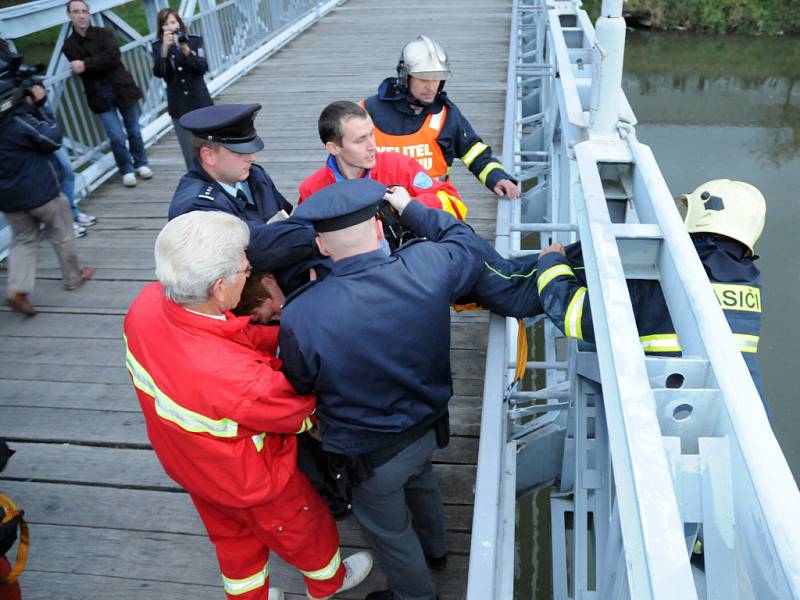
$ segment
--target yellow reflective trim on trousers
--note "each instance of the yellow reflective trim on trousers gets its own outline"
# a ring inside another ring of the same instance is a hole
[[[579,340],[583,340],[581,322],[584,302],[584,298],[587,292],[587,287],[579,287],[576,291],[567,308],[564,321],[565,333],[568,337],[574,338]]]
[[[128,348],[126,338],[126,366],[132,377],[135,387],[154,398],[154,404],[157,414],[162,418],[171,422],[188,431],[198,433],[207,433],[213,436],[227,438],[236,437],[238,432],[238,423],[230,419],[224,418],[215,420],[182,407],[166,395],[156,384],[152,377],[138,362]]]
[[[760,336],[745,334],[733,334],[737,341],[738,349],[742,352],[753,353],[757,352]]]
[[[640,337],[640,341],[643,347],[645,353],[654,352],[681,352],[682,348],[679,344],[677,334],[655,334]]]
[[[476,158],[488,148],[488,145],[482,142],[476,142],[460,159],[467,168],[468,168]]]
[[[259,434],[253,435],[251,439],[256,447],[256,448],[259,453],[263,449],[264,441],[266,433],[261,433]]]
[[[503,168],[501,164],[493,161],[487,164],[481,172],[478,177],[482,184],[486,185],[486,180],[490,172],[494,170]]]
[[[460,199],[442,190],[440,190],[435,194],[442,204],[442,209],[446,212],[457,218],[463,220],[467,218],[468,208]]]
[[[712,287],[716,295],[718,301],[723,310],[731,310],[761,313],[761,305],[760,290],[758,287],[736,284],[730,284],[712,283]]]
[[[317,570],[311,571],[300,570],[308,578],[316,580],[324,580],[332,578],[338,570],[341,564],[340,550],[338,548],[331,560],[325,567]]]
[[[241,595],[259,588],[265,586],[269,575],[269,559],[262,569],[258,572],[248,577],[241,579],[228,578],[223,574],[222,576],[224,588],[227,593],[234,596]]]
[[[559,264],[549,268],[540,274],[537,281],[537,288],[540,295],[546,286],[555,278],[561,276],[574,276],[574,272],[570,266],[565,264]]]
[[[525,274],[515,274],[507,275],[501,272],[496,269],[485,260],[484,264],[486,268],[498,276],[504,279],[509,280],[516,278],[530,278],[537,270],[535,265],[529,273]]]

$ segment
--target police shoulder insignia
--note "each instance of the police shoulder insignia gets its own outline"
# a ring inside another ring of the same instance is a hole
[[[421,189],[426,189],[430,188],[433,184],[431,177],[423,171],[419,171],[414,178],[413,183],[414,186]]]

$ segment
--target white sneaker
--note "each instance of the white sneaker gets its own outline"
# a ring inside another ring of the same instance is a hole
[[[137,172],[140,177],[145,180],[153,178],[153,172],[150,168],[146,165],[137,169]]]
[[[371,571],[373,564],[373,559],[371,553],[367,551],[360,551],[344,559],[345,573],[344,581],[339,589],[333,595],[322,598],[316,598],[307,593],[309,600],[328,600],[337,594],[351,589],[357,586],[364,581]]]
[[[127,187],[135,187],[137,184],[136,176],[133,172],[124,174],[123,179],[123,184]]]
[[[95,216],[91,216],[79,211],[77,220],[75,222],[79,225],[83,227],[89,227],[94,225],[98,222]]]
[[[74,234],[75,238],[81,238],[85,236],[86,236],[86,229],[80,225],[76,222],[73,222],[73,226]]]
[[[268,600],[284,600],[284,591],[279,588],[274,588],[270,587],[268,594]]]

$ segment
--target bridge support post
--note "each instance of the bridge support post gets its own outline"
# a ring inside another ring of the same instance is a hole
[[[601,15],[598,19],[595,27],[596,35],[595,39],[593,67],[595,71],[593,78],[590,111],[590,134],[613,134],[619,116],[626,27],[622,12],[622,0],[603,0]]]

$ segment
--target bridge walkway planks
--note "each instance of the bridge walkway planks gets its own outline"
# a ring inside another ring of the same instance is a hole
[[[127,190],[116,175],[91,196],[83,208],[100,220],[78,244],[82,260],[97,267],[97,278],[78,292],[64,292],[53,250],[41,244],[34,302],[41,314],[30,320],[0,308],[0,436],[11,440],[17,453],[0,479],[0,489],[23,506],[31,524],[32,544],[27,570],[21,580],[26,599],[127,599],[222,598],[221,583],[213,550],[186,494],[167,478],[148,445],[143,420],[124,365],[121,325],[125,310],[140,288],[153,277],[152,243],[165,220],[168,203],[183,168],[176,138],[170,134],[148,150],[156,178]],[[298,183],[326,158],[316,134],[316,118],[325,103],[340,98],[357,100],[371,94],[382,79],[392,74],[402,43],[423,32],[441,41],[449,50],[455,75],[446,88],[488,143],[498,151],[501,143],[510,1],[444,0],[434,3],[417,0],[349,0],[226,90],[216,102],[261,102],[264,107],[256,123],[267,147],[258,157],[286,196],[294,200]],[[486,315],[470,313],[453,316],[451,351],[456,390],[451,405],[453,438],[450,446],[433,457],[445,500],[451,557],[447,572],[434,574],[442,599],[461,599],[465,593],[487,325]],[[470,206],[470,223],[486,238],[494,233],[495,199],[459,164],[453,179]],[[306,598],[299,574],[272,557],[272,583],[287,590],[289,599]],[[368,546],[356,523],[351,519],[339,524],[344,552]],[[368,591],[384,588],[384,576],[377,570],[365,584],[341,597],[362,598]]]

